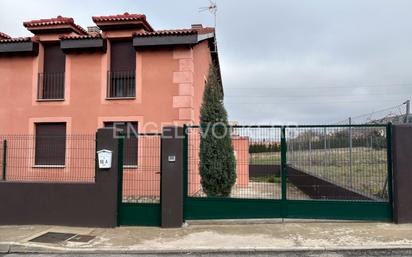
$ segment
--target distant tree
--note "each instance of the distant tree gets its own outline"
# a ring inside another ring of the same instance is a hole
[[[387,146],[387,140],[384,134],[377,130],[374,130],[371,137],[372,137],[372,148],[376,150],[380,150],[386,148]]]
[[[227,112],[223,104],[223,98],[221,82],[218,75],[217,67],[213,64],[210,65],[208,79],[204,91],[203,100],[200,112],[200,122],[202,134],[200,144],[200,168],[201,182],[204,192],[209,196],[215,196],[222,197],[229,196],[232,188],[236,180],[236,165],[233,147],[231,137],[231,132],[228,126]]]
[[[275,152],[280,152],[280,146],[276,143],[265,144],[263,143],[254,143],[249,146],[249,153],[258,153]]]

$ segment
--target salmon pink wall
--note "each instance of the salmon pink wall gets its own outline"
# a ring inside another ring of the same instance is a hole
[[[193,110],[194,120],[194,124],[199,124],[200,120],[200,109],[202,102],[205,83],[208,76],[210,63],[211,63],[211,58],[209,46],[207,40],[193,47],[194,55],[194,95],[193,93],[194,99],[194,106]]]
[[[138,121],[139,133],[161,132],[163,126],[190,124],[198,124],[205,81],[211,60],[209,47],[206,41],[192,47],[176,47],[141,49],[136,52],[136,98],[127,100],[106,100],[107,75],[110,65],[110,40],[106,53],[73,53],[66,55],[65,94],[65,101],[43,102],[37,101],[37,74],[43,70],[43,49],[40,44],[38,57],[0,57],[0,135],[13,134],[35,134],[35,122],[67,122],[67,133],[73,135],[86,134],[92,137],[96,131],[106,121]],[[7,176],[7,180],[94,182],[94,144],[86,149],[69,139],[66,143],[66,167],[34,167],[34,140],[28,140],[19,152],[9,153]],[[138,167],[125,167],[124,176],[124,196],[129,197],[158,197],[160,192],[160,138],[140,138],[138,146]],[[237,185],[248,185],[248,156],[237,155]],[[200,183],[198,168],[192,167],[196,172],[189,176],[191,186],[188,191],[193,193],[199,189]],[[234,139],[234,150],[247,147],[247,140]],[[57,35],[49,35],[36,38],[41,41],[50,41],[57,40]],[[22,163],[15,163],[22,155],[29,159]],[[198,152],[193,156],[192,165],[198,162]],[[122,37],[127,35],[111,33],[108,37]],[[18,147],[15,142],[10,142],[10,148]],[[83,161],[76,157],[86,157]]]
[[[189,145],[188,148],[188,195],[193,196],[200,196],[199,193],[201,193],[201,179],[199,167],[200,163],[199,150],[200,152],[200,136],[199,129],[191,128],[193,129],[189,129],[188,138]],[[234,151],[236,159],[236,185],[240,187],[247,187],[249,183],[249,138],[245,137],[233,136],[232,141]]]
[[[26,134],[30,132],[28,122],[30,118],[58,117],[69,117],[73,120],[71,134],[96,133],[98,120],[104,117],[142,117],[139,126],[143,130],[147,127],[145,123],[150,123],[148,130],[139,132],[160,132],[162,126],[172,125],[174,121],[179,121],[179,109],[173,107],[174,101],[179,94],[179,88],[174,81],[174,72],[179,70],[179,61],[174,58],[174,50],[169,48],[150,50],[141,50],[136,52],[137,96],[135,100],[105,100],[109,53],[92,53],[70,54],[66,55],[66,90],[65,101],[45,102],[36,102],[37,92],[37,74],[42,71],[42,60],[43,52],[41,46],[40,53],[38,57],[0,57],[0,74],[1,78],[0,85],[1,90],[0,99],[0,134]]]

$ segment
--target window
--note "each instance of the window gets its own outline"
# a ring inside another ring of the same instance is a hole
[[[136,52],[132,45],[132,41],[111,41],[111,57],[110,70],[108,73],[108,79],[107,98],[133,98],[136,96],[135,79],[136,57]]]
[[[124,144],[124,166],[137,166],[138,162],[138,122],[105,122],[103,126],[115,129],[118,133],[122,133],[125,137]]]
[[[44,62],[43,73],[38,73],[38,100],[64,100],[64,91],[65,69],[65,55],[62,51],[59,43],[48,43],[43,45],[44,47]]]
[[[35,165],[65,165],[66,139],[66,123],[36,123],[35,126]]]

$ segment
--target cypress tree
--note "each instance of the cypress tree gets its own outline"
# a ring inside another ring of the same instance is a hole
[[[200,166],[201,184],[204,192],[207,196],[220,197],[229,196],[232,188],[236,181],[236,165],[233,147],[231,137],[231,132],[228,123],[227,112],[223,104],[222,84],[219,78],[217,69],[215,65],[210,64],[208,79],[205,86],[200,114],[201,135],[200,148]]]

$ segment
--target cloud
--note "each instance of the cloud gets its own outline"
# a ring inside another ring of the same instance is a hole
[[[254,1],[234,0],[218,0],[218,42],[225,93],[225,104],[228,110],[230,119],[248,123],[326,123],[399,104],[412,97],[412,74],[410,70],[412,66],[412,24],[410,20],[411,1],[405,0],[314,0],[310,1],[290,0],[258,0]],[[28,1],[18,0],[3,0],[0,4],[0,31],[16,36],[22,36],[30,34],[22,27],[22,21],[60,15],[71,16],[82,26],[92,25],[91,16],[112,14],[125,12],[145,14],[156,29],[188,27],[193,23],[213,24],[213,19],[207,12],[199,13],[197,8],[208,5],[208,1],[204,0],[185,1],[139,0],[106,1],[88,0],[55,1],[49,0]]]

